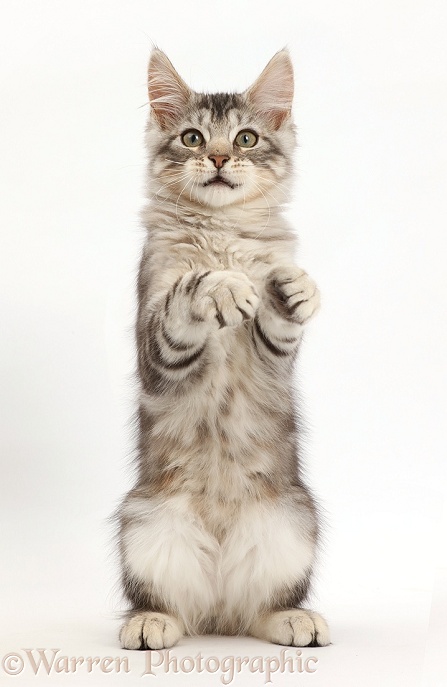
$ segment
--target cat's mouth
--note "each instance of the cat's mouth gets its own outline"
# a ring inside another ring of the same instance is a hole
[[[237,185],[230,182],[219,175],[217,175],[212,178],[203,184],[204,187],[211,186],[226,186],[232,189],[234,189]]]

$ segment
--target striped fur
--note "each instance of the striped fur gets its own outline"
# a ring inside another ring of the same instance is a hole
[[[299,467],[299,438],[293,388],[293,371],[304,327],[320,305],[317,287],[304,271],[293,264],[295,237],[280,211],[288,196],[295,136],[290,111],[293,84],[290,60],[286,52],[278,53],[254,85],[243,94],[204,95],[191,92],[162,53],[155,51],[151,59],[148,84],[153,106],[147,132],[150,202],[142,215],[148,233],[139,271],[137,338],[140,387],[138,469],[135,487],[127,494],[118,513],[123,589],[131,607],[120,635],[123,648],[159,648],[173,645],[185,633],[243,633],[299,646],[329,644],[328,628],[321,616],[300,608],[308,593],[319,533],[317,506],[302,479]],[[234,141],[239,131],[249,129],[259,137],[253,149],[239,149]],[[190,128],[199,131],[204,141],[195,149],[182,144],[182,134]],[[212,156],[226,159],[218,170]],[[208,183],[216,175],[223,176],[224,182]]]

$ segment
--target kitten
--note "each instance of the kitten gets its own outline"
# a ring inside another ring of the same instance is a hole
[[[171,647],[186,633],[245,634],[287,646],[320,646],[330,644],[328,626],[319,614],[301,607],[307,597],[319,532],[317,508],[300,475],[293,391],[293,367],[304,328],[319,306],[319,293],[313,280],[292,262],[296,238],[281,213],[281,205],[288,199],[295,138],[290,112],[293,94],[293,70],[287,51],[277,52],[255,83],[242,94],[198,94],[186,85],[162,51],[154,49],[149,63],[148,82],[151,112],[147,129],[150,203],[143,215],[148,234],[139,272],[137,339],[140,384],[138,471],[135,487],[127,494],[118,514],[123,589],[131,607],[120,633],[121,647],[130,649]]]

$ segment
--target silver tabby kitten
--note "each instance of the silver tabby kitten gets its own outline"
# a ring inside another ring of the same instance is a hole
[[[287,51],[277,52],[255,83],[244,94],[198,94],[186,85],[162,51],[154,50],[148,68],[151,112],[147,130],[150,202],[143,216],[148,234],[139,272],[137,340],[140,383],[138,475],[134,488],[127,494],[118,514],[123,588],[131,607],[119,636],[123,649],[171,647],[186,633],[246,634],[287,646],[328,645],[329,630],[322,616],[301,607],[308,593],[319,530],[315,502],[300,477],[293,392],[293,367],[304,328],[319,306],[318,288],[305,272],[293,263],[294,235],[281,213],[281,205],[288,197],[295,137],[290,115],[293,93],[293,70]]]

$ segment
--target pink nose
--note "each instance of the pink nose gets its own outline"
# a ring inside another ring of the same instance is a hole
[[[223,167],[224,163],[230,159],[228,156],[224,155],[211,155],[210,154],[209,159],[213,161],[214,164],[217,169]]]

